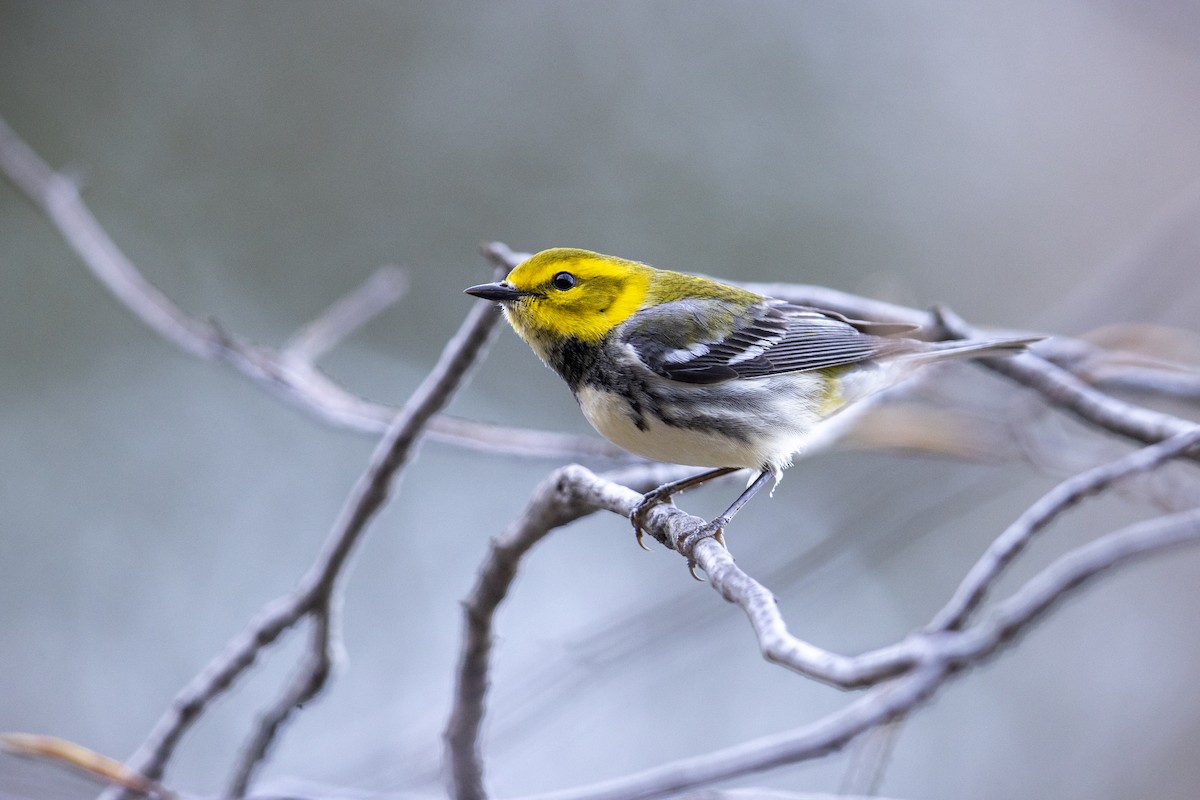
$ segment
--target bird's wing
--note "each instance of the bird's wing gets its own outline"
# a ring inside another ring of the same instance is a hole
[[[885,355],[915,350],[921,346],[911,339],[888,339],[859,329],[876,323],[857,323],[833,312],[775,301],[757,304],[739,313],[726,304],[713,300],[687,300],[663,304],[638,312],[623,327],[621,338],[648,368],[665,378],[686,383],[709,384],[737,378],[752,378],[842,366]]]

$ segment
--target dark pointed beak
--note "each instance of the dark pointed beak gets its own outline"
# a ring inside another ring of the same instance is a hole
[[[497,282],[473,286],[464,290],[467,294],[484,299],[503,302],[517,300],[528,295],[530,293],[519,290],[504,282]]]

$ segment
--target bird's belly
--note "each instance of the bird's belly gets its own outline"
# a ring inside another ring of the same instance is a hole
[[[608,440],[633,453],[658,461],[704,467],[744,467],[759,469],[768,466],[774,468],[786,466],[792,454],[800,450],[811,423],[804,424],[797,418],[795,424],[773,429],[768,437],[759,437],[726,435],[717,430],[667,423],[650,413],[633,414],[628,400],[619,394],[584,385],[576,393],[581,409],[591,425]]]

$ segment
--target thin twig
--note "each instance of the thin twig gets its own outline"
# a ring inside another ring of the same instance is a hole
[[[134,770],[158,779],[180,738],[214,698],[223,693],[254,661],[262,650],[307,614],[314,614],[317,633],[310,641],[312,656],[307,662],[316,686],[309,696],[319,690],[328,672],[324,667],[328,642],[329,610],[337,605],[332,598],[345,563],[370,521],[386,502],[399,469],[407,462],[420,435],[432,415],[449,401],[494,331],[498,316],[494,308],[481,303],[472,307],[458,333],[446,346],[436,366],[408,401],[375,450],[366,471],[361,475],[318,557],[295,591],[273,602],[176,696],[169,711],[161,718],[148,739],[128,762]],[[288,714],[268,713],[236,773],[235,785],[243,774],[248,778],[269,744],[278,725]],[[308,678],[300,677],[292,686],[302,685]]]
[[[1157,397],[1174,398],[1189,402],[1200,402],[1200,374],[1193,371],[1181,371],[1146,367],[1124,366],[1120,368],[1097,370],[1089,367],[1084,370],[1083,378],[1091,385],[1110,391],[1120,391]]]
[[[326,354],[376,316],[401,299],[407,291],[409,281],[407,271],[393,265],[382,266],[356,289],[338,300],[310,323],[297,331],[281,351],[281,356],[288,361],[310,364],[316,363]]]
[[[0,118],[0,171],[42,211],[89,271],[133,315],[167,341],[191,356],[227,365],[271,393],[328,425],[368,434],[382,434],[399,409],[366,401],[343,388],[315,366],[315,358],[398,297],[401,289],[398,279],[386,268],[299,332],[282,353],[241,340],[214,324],[189,315],[149,281],[115,243],[82,200],[75,182],[54,170]],[[628,459],[619,449],[589,438],[493,426],[437,417],[429,425],[430,438],[441,443],[488,453],[543,458]],[[501,244],[488,245],[485,254],[491,261],[511,267],[516,254]]]
[[[687,793],[680,796],[680,800],[890,800],[875,793],[868,794],[839,792],[835,793],[813,792],[795,792],[763,787],[748,787],[736,789],[705,789]]]
[[[334,613],[327,601],[313,610],[309,645],[294,676],[274,704],[259,716],[254,730],[243,747],[226,792],[226,797],[237,798],[244,796],[257,770],[262,764],[273,741],[293,712],[320,693],[332,672],[336,647],[331,627],[334,623]]]
[[[456,335],[447,343],[437,364],[405,404],[401,413],[378,445],[366,470],[354,488],[321,554],[300,587],[307,587],[308,604],[317,615],[307,666],[312,671],[307,678],[303,671],[274,708],[266,714],[236,770],[231,786],[232,796],[240,796],[255,768],[265,754],[276,730],[295,706],[319,692],[329,672],[330,631],[333,626],[329,616],[338,605],[334,593],[345,563],[369,522],[385,504],[394,486],[400,470],[408,461],[423,430],[434,414],[448,403],[456,390],[466,379],[494,333],[499,316],[495,307],[473,307]]]
[[[1035,390],[1048,402],[1101,429],[1147,444],[1152,444],[1188,431],[1193,424],[1177,417],[1120,400],[1090,386],[1074,375],[1032,352],[1027,352],[1015,357],[978,359],[977,363],[1022,385]],[[967,338],[978,335],[977,331],[952,312],[943,308],[938,311],[937,317],[943,330],[954,338]]]
[[[1012,595],[999,603],[975,625],[953,632],[952,636],[939,635],[938,639],[945,643],[946,658],[956,663],[965,664],[986,658],[1013,640],[1072,593],[1103,573],[1147,556],[1200,541],[1200,507],[1138,522],[1073,549],[1057,559],[1029,580]]]
[[[1191,402],[1200,401],[1200,371],[1194,366],[1175,360],[1146,355],[1144,345],[1135,352],[1115,351],[1082,339],[1061,341],[1051,353],[1042,353],[1050,360],[1093,386],[1101,388],[1176,399]],[[1180,333],[1172,331],[1173,336],[1181,337]],[[1162,336],[1163,330],[1155,329]]]
[[[639,496],[634,490],[598,477],[580,466],[567,466],[552,473],[537,487],[523,514],[491,542],[488,554],[472,589],[463,603],[465,622],[462,648],[457,669],[454,703],[445,731],[447,774],[451,795],[459,800],[481,800],[486,797],[483,785],[483,767],[478,745],[491,665],[494,619],[499,606],[508,595],[522,559],[541,539],[552,531],[600,508],[620,504],[610,494],[628,500]],[[630,468],[615,477],[647,491],[667,480],[667,473],[676,471],[661,465],[647,465]]]
[[[861,734],[915,708],[942,686],[948,676],[947,671],[928,666],[875,688],[840,709],[808,725],[779,734],[746,741],[731,747],[669,762],[621,777],[560,791],[527,796],[521,800],[645,800],[673,795],[681,792],[815,758],[837,751]]]
[[[1026,509],[989,547],[968,573],[951,599],[929,624],[928,630],[946,630],[962,628],[969,616],[980,604],[1001,573],[1019,554],[1035,535],[1064,513],[1087,497],[1099,493],[1116,482],[1133,475],[1144,474],[1169,460],[1183,455],[1200,444],[1200,426],[1193,426],[1190,430],[1157,444],[1146,447],[1067,479]]]
[[[480,247],[481,252],[499,269],[510,271],[522,262],[530,257],[529,253],[514,250],[504,242],[494,241],[483,243]]]
[[[56,173],[0,118],[0,169],[43,211],[72,248],[107,289],[143,322],[161,336],[186,352],[206,359],[214,357],[221,337],[213,327],[188,316],[165,295],[145,279],[107,234],[83,203],[75,183],[66,176]]]
[[[178,800],[179,796],[155,781],[130,769],[120,762],[76,743],[50,736],[20,733],[0,733],[0,750],[24,757],[44,759],[65,765],[131,793],[157,800]]]

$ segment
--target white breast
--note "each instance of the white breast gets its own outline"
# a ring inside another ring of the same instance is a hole
[[[628,401],[620,395],[585,385],[577,392],[577,399],[586,418],[601,435],[624,449],[657,461],[705,467],[744,467],[759,469],[768,464],[780,469],[790,463],[791,455],[802,449],[817,420],[810,404],[790,401],[785,395],[778,397],[780,404],[789,406],[782,416],[788,423],[769,427],[762,436],[751,439],[729,436],[715,431],[669,425],[647,412],[642,419],[647,429],[639,429],[631,415]]]

